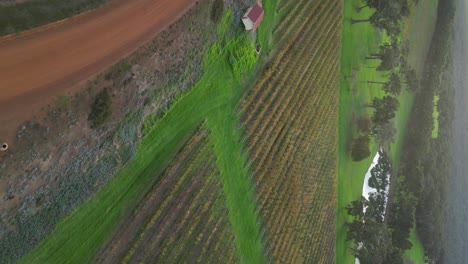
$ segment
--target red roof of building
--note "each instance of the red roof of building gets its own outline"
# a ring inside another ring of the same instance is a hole
[[[263,12],[264,12],[262,8],[260,7],[258,3],[254,5],[248,15],[248,18],[255,23],[263,18]]]
[[[256,30],[261,22],[263,18],[264,12],[261,6],[258,3],[254,5],[246,15],[244,18],[247,18],[253,22],[253,26],[252,30]]]

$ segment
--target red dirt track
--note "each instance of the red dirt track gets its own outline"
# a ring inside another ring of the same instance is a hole
[[[11,35],[0,38],[0,140],[12,137],[12,127],[17,125],[18,120],[27,118],[23,116],[32,110],[58,94],[66,94],[129,54],[174,22],[194,4],[197,0],[115,0],[100,8],[69,19],[25,32],[19,35]]]

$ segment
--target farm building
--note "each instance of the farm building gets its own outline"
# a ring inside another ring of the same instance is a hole
[[[242,18],[242,20],[244,24],[247,31],[255,31],[258,27],[262,20],[263,19],[264,11],[261,6],[257,3],[252,7],[249,8],[246,12]]]

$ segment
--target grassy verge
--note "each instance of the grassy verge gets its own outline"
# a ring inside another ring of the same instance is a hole
[[[225,37],[232,24],[229,12],[219,26],[220,40],[213,45],[204,59],[204,74],[198,83],[188,92],[179,98],[161,119],[157,121],[142,140],[135,156],[95,197],[61,221],[55,230],[32,252],[21,260],[20,263],[61,263],[65,258],[70,263],[84,263],[89,261],[112,233],[128,210],[135,207],[148,185],[162,170],[180,145],[202,121],[206,120],[207,127],[211,132],[210,136],[213,143],[227,206],[229,210],[229,218],[235,238],[236,253],[240,260],[246,263],[260,263],[264,261],[264,257],[254,196],[240,134],[237,128],[238,118],[235,114],[237,104],[244,92],[244,87],[241,81],[244,73],[252,70],[256,60],[252,44],[242,33],[232,38]],[[264,1],[266,5],[273,2]],[[266,29],[268,24],[264,23]]]
[[[259,26],[258,30],[258,40],[261,46],[263,51],[268,54],[273,47],[271,31],[271,27],[276,23],[276,19],[277,17],[276,12],[279,0],[268,0],[263,2],[263,7],[266,11],[262,22]]]
[[[67,1],[59,0],[38,0],[34,1],[28,0],[27,2],[4,7],[0,6],[0,36],[3,35],[16,33],[37,27],[63,19],[79,14],[91,9],[97,8],[107,2],[109,0],[71,0]]]
[[[350,141],[358,132],[354,125],[358,118],[371,114],[363,105],[369,102],[374,97],[379,97],[384,94],[379,88],[363,83],[368,80],[377,81],[385,81],[386,77],[383,73],[376,72],[372,67],[376,66],[364,59],[369,53],[377,50],[380,44],[387,41],[385,35],[380,34],[369,24],[361,24],[351,25],[350,18],[367,18],[373,10],[365,9],[357,14],[355,7],[360,6],[361,1],[345,1],[343,32],[342,71],[343,78],[341,82],[340,107],[339,157],[338,178],[338,202],[336,228],[337,232],[336,250],[337,254],[336,263],[354,263],[354,258],[348,249],[351,245],[346,240],[346,233],[343,225],[348,219],[344,207],[350,202],[360,197],[362,193],[362,187],[365,174],[377,149],[375,145],[371,143],[371,156],[366,160],[359,162],[353,162],[347,151],[348,146]],[[435,17],[424,12],[436,12],[437,0],[423,2],[414,8],[410,19],[405,23],[402,38],[408,40],[410,44],[410,54],[408,59],[411,66],[419,72],[423,69],[425,59],[434,28]],[[400,106],[396,114],[395,123],[397,130],[395,141],[390,147],[390,155],[394,168],[398,168],[405,131],[413,99],[410,93],[403,91],[399,98]],[[415,246],[411,251],[419,249]]]
[[[411,231],[410,241],[413,245],[412,249],[408,251],[405,252],[404,257],[409,259],[419,264],[425,263],[424,252],[423,246],[422,245],[416,234],[416,230],[413,228]]]

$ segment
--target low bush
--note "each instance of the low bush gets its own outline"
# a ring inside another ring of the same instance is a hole
[[[102,125],[111,116],[112,112],[112,100],[108,88],[105,88],[104,90],[97,95],[94,102],[92,106],[91,112],[88,117],[88,119],[90,122],[90,127],[92,128],[96,128]]]
[[[215,0],[212,6],[211,15],[211,20],[216,23],[218,23],[222,17],[224,9],[224,4],[223,0]]]
[[[362,135],[355,139],[354,140],[352,145],[351,154],[353,161],[361,161],[370,156],[370,152],[369,146],[370,142],[370,137],[367,135]]]

